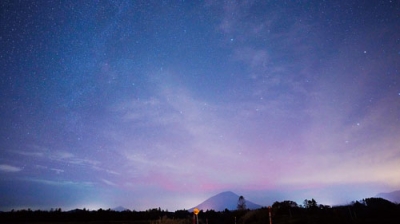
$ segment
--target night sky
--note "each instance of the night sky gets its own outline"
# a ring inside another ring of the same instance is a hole
[[[329,1],[311,0],[284,1],[154,0],[133,1],[79,0],[63,1],[51,0],[25,1],[3,0],[0,5],[0,210],[7,211],[13,209],[86,208],[90,209],[123,207],[138,210],[161,207],[170,211],[192,207],[218,193],[229,190],[265,207],[275,201],[291,200],[299,202],[313,198],[319,203],[332,205],[343,204],[381,193],[400,189],[400,2],[395,0],[369,1]]]

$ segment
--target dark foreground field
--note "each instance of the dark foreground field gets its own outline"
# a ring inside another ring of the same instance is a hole
[[[334,207],[319,205],[313,200],[305,200],[304,205],[300,206],[291,201],[275,202],[270,210],[267,208],[263,208],[255,210],[247,210],[245,209],[232,211],[226,210],[221,212],[217,212],[212,210],[202,211],[198,214],[199,220],[199,224],[269,224],[269,210],[272,216],[272,223],[277,224],[341,224],[400,224],[400,205],[385,200],[380,198],[370,198],[355,202],[350,205]],[[79,209],[67,212],[56,209],[49,211],[39,211],[26,210],[6,212],[0,213],[0,223],[34,223],[38,224],[53,223],[67,224],[72,223],[77,223],[100,224],[106,223],[125,224],[193,224],[193,214],[186,210],[181,210],[174,212],[165,211],[158,208],[145,211],[128,211],[118,212],[110,210],[104,210],[100,209],[96,211],[80,210]]]

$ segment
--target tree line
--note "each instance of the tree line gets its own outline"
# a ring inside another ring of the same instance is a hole
[[[353,202],[348,205],[338,206],[333,207],[325,205],[319,204],[314,199],[306,200],[300,205],[292,201],[287,201],[275,202],[270,208],[266,207],[254,210],[247,209],[241,198],[238,202],[238,210],[232,210],[217,211],[211,210],[202,211],[198,214],[199,224],[269,224],[269,212],[271,212],[273,224],[280,224],[289,223],[293,224],[320,223],[327,223],[359,224],[366,223],[371,224],[375,223],[384,224],[398,224],[400,219],[400,204],[393,203],[381,198],[368,198],[360,201]],[[108,209],[107,210],[101,209],[94,211],[90,211],[86,209],[77,209],[70,211],[63,211],[59,208],[48,211],[27,209],[0,213],[0,223],[111,223],[154,224],[193,224],[193,213],[187,210],[180,210],[172,212],[158,208],[149,209],[145,211],[132,211],[128,210],[119,212]]]

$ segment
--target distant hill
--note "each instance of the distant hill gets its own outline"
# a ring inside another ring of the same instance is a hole
[[[119,207],[112,208],[111,210],[119,212],[128,211],[130,210],[122,206],[117,206]]]
[[[211,197],[200,204],[196,206],[189,210],[190,211],[191,211],[195,208],[197,208],[204,211],[209,210],[222,211],[226,209],[231,210],[236,210],[237,206],[238,200],[240,196],[230,191],[226,191],[228,192],[223,192]],[[246,207],[251,210],[260,208],[263,206],[254,203],[248,200],[246,200]]]
[[[400,190],[396,191],[395,191],[387,193],[380,193],[375,197],[379,197],[396,203],[400,203]]]

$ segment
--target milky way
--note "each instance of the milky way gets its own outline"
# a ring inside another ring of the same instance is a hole
[[[171,210],[189,208],[222,191],[233,191],[260,205],[271,205],[274,201],[291,200],[300,202],[314,197],[319,204],[342,204],[400,188],[400,3],[396,1],[349,1],[338,3],[330,1],[59,1],[1,1],[0,60],[0,210],[27,208],[37,209],[108,208],[121,205],[129,209],[142,210],[157,207]]]

